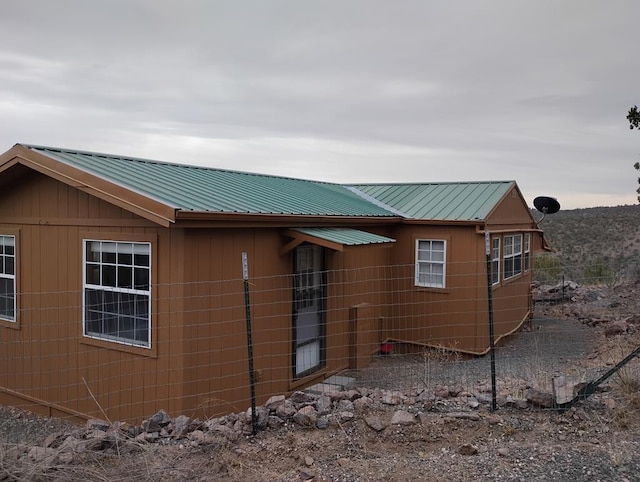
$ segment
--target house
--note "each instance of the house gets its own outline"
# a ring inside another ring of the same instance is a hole
[[[487,263],[485,233],[489,231],[492,296],[497,340],[517,330],[530,315],[531,255],[542,247],[542,236],[515,181],[344,185],[166,163],[79,151],[18,144],[0,156],[0,367],[0,403],[24,406],[46,414],[137,421],[162,408],[171,413],[210,415],[245,409],[249,402],[246,315],[242,253],[247,253],[256,391],[259,403],[272,395],[310,386],[345,368],[360,368],[388,341],[399,346],[441,346],[472,354],[484,354],[489,348]]]

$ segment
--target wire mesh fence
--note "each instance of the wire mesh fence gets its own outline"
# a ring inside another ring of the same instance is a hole
[[[148,312],[138,301],[124,296],[103,295],[100,324],[86,322],[92,300],[87,291],[69,292],[19,293],[18,316],[14,322],[2,322],[0,390],[5,404],[16,404],[57,416],[81,416],[137,421],[160,410],[203,417],[245,410],[251,403],[252,386],[259,405],[272,396],[307,389],[335,389],[327,380],[337,375],[347,381],[343,388],[398,391],[406,396],[439,399],[466,397],[471,403],[489,403],[493,394],[488,333],[488,293],[493,293],[496,325],[495,372],[498,405],[530,406],[527,397],[531,390],[553,394],[556,377],[569,378],[573,396],[585,382],[595,381],[636,348],[637,294],[631,269],[618,279],[583,276],[579,284],[570,284],[565,271],[539,265],[534,277],[525,272],[505,282],[487,287],[468,273],[482,271],[483,265],[448,266],[446,289],[415,287],[415,266],[373,267],[278,276],[226,280],[151,286]],[[634,358],[607,381],[637,391],[640,367]],[[539,294],[562,289],[562,297],[535,302]],[[589,319],[575,313],[592,309]],[[573,266],[574,270],[589,273],[588,267]],[[247,336],[247,326],[251,326],[251,341]]]

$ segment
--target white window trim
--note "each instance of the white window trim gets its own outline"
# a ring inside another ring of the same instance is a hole
[[[491,241],[492,242],[491,249],[492,257],[491,261],[492,271],[492,285],[494,286],[500,284],[501,274],[501,238],[498,236],[494,236]]]
[[[507,235],[503,236],[503,279],[506,280],[514,278],[522,274],[523,270],[523,260],[522,255],[523,253],[522,234],[518,233],[519,234]],[[514,268],[512,273],[510,276],[506,276],[506,268],[508,259],[512,259],[514,264]],[[515,270],[515,259],[520,255],[520,270],[518,271]],[[519,238],[519,244],[520,246],[519,251],[514,251],[515,242],[516,238]],[[509,246],[511,252],[507,252],[509,251],[506,240],[508,238],[512,238],[511,246]]]
[[[148,242],[117,240],[97,239],[83,239],[82,245],[83,253],[83,285],[82,308],[82,318],[83,336],[89,338],[106,341],[128,346],[133,346],[147,349],[151,349],[152,315],[152,295],[151,291],[152,279],[152,243]],[[142,341],[128,338],[96,333],[87,331],[87,320],[86,289],[98,290],[118,293],[135,294],[143,295],[147,296],[148,304],[147,310],[148,314],[148,322],[147,341]],[[149,255],[149,266],[143,268],[148,268],[149,276],[149,281],[148,290],[98,285],[87,282],[87,262],[103,265],[102,260],[96,262],[87,260],[87,250],[88,244],[94,242],[100,242],[102,246],[109,245],[113,245],[117,249],[118,245],[131,245],[134,255],[137,248],[145,254]],[[143,248],[148,246],[148,251]]]
[[[442,289],[446,289],[446,279],[447,249],[447,241],[442,239],[417,239],[415,245],[415,285],[422,287]],[[419,248],[421,242],[439,242],[443,243],[443,261],[433,260],[427,260],[419,261]],[[420,264],[436,264],[442,266],[442,284],[432,283],[420,283]]]
[[[530,244],[531,238],[531,233],[525,233],[523,240],[523,272],[528,272],[531,268]]]
[[[13,317],[11,317],[0,314],[0,320],[15,323],[17,320],[17,285],[16,281],[17,265],[16,235],[6,234],[0,234],[0,238],[12,238],[13,242],[13,255],[8,255],[13,258],[13,275],[4,273],[4,266],[0,266],[0,278],[11,280],[13,287]],[[5,254],[0,255],[0,263],[4,263]],[[4,240],[2,244],[4,245]]]

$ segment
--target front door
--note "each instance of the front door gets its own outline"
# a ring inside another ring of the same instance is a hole
[[[293,316],[294,348],[293,360],[295,377],[299,378],[316,370],[324,364],[325,359],[325,304],[326,292],[323,248],[316,245],[304,244],[297,247],[294,252],[294,299]]]

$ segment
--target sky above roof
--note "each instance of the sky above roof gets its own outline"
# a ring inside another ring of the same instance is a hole
[[[640,101],[637,32],[640,4],[637,0],[492,1],[450,0],[375,2],[368,0],[281,1],[149,0],[25,0],[4,3],[0,20],[0,152],[20,142],[342,183],[516,180],[530,206],[536,195],[556,196],[564,209],[636,203],[637,176],[632,164],[640,159],[640,132],[629,129],[625,113]]]

